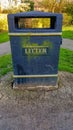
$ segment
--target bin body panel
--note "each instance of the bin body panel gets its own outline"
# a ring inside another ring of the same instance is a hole
[[[56,22],[57,22],[57,28],[55,29],[23,29],[25,30],[16,29],[14,26],[14,17],[18,17],[23,16],[22,12],[20,16],[20,14],[11,15],[10,14],[8,19],[9,21],[9,32],[15,34],[10,35],[10,39],[12,55],[13,67],[14,72],[14,76],[15,80],[13,81],[17,84],[41,85],[42,85],[46,86],[51,85],[55,86],[57,82],[58,76],[57,78],[58,70],[59,54],[60,50],[60,46],[62,41],[62,38],[59,34],[53,35],[53,33],[61,32],[62,24],[61,22],[62,20],[58,23],[58,19]],[[54,16],[58,16],[60,17],[59,21],[60,20],[62,16],[57,14]],[[44,16],[46,17],[52,15],[54,14],[48,14]],[[24,17],[27,17],[27,13],[24,13]],[[13,23],[12,21],[12,28],[10,22],[12,19]],[[52,35],[47,35],[48,33],[52,33]],[[38,17],[38,15],[36,11],[37,16],[35,17]],[[60,25],[58,28],[58,24]],[[40,14],[39,18],[41,16]],[[32,15],[33,17],[33,14]]]
[[[12,37],[11,35],[11,45],[13,61],[14,69],[14,75],[47,75],[57,74],[58,73],[58,69],[59,53],[61,40],[60,36],[30,36],[32,37],[26,36],[18,36]],[[33,78],[22,78],[18,79],[20,78],[15,79],[18,84],[25,83],[37,83],[46,85],[49,84],[56,84],[57,80],[56,76],[55,78],[51,77],[53,78],[45,78],[46,77],[44,76],[44,78],[38,78],[39,77]],[[14,39],[15,37],[15,41]]]

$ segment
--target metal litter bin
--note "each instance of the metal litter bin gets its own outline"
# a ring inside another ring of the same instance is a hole
[[[14,82],[15,86],[22,86],[20,85],[32,87],[35,86],[35,87],[40,86],[56,86],[58,77],[58,66],[59,58],[60,46],[62,42],[62,15],[60,14],[44,12],[35,11],[31,11],[29,12],[19,13],[13,14],[9,14],[8,17],[9,32],[11,47],[12,55],[13,67],[14,73],[13,78],[14,76]]]

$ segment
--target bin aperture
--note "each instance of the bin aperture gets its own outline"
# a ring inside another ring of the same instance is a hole
[[[50,29],[48,28],[54,29],[55,27],[56,17],[52,17],[48,18],[50,17],[47,18],[43,17],[45,18],[40,17],[42,18],[22,18],[24,17],[18,18],[17,17],[15,18],[16,28],[20,29],[29,28],[33,28],[33,29],[37,28],[41,29],[39,28],[46,28]]]
[[[32,87],[30,86],[50,86],[50,85],[55,87],[57,83],[58,75],[58,67],[59,57],[60,47],[62,40],[62,16],[61,14],[57,14],[42,12],[32,11],[30,12],[29,12],[13,14],[8,15],[9,31],[11,47],[13,64],[14,72],[14,76],[13,76],[15,80],[14,79],[15,86],[20,86],[20,85]]]

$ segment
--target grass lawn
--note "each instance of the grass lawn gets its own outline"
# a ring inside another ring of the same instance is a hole
[[[73,73],[73,51],[66,49],[61,48],[60,51],[59,65],[59,70],[63,71],[67,71]]]
[[[66,49],[62,49],[61,47],[60,53],[59,66],[59,70],[63,71],[67,71],[73,73],[73,51],[68,50]],[[3,74],[4,76],[7,72],[12,71],[12,66],[11,55],[3,55],[5,56],[0,56],[0,78]]]
[[[0,56],[0,78],[3,74],[4,76],[7,72],[12,71],[12,66],[11,55],[3,55],[5,56]]]
[[[1,33],[0,34],[0,43],[6,42],[10,40],[9,39],[8,32],[3,32]]]
[[[62,29],[64,31],[69,31],[67,30],[73,31],[73,25],[69,26],[63,26]]]
[[[73,39],[73,26],[65,26],[67,27],[63,26],[62,33],[62,37],[64,38]]]
[[[67,30],[69,31],[62,31],[62,36],[63,38],[72,39],[73,41],[73,31]]]

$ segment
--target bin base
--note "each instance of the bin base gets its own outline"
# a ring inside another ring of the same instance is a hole
[[[26,84],[28,85],[19,84],[21,85],[17,84],[14,83],[13,85],[13,89],[16,90],[23,90],[34,91],[38,90],[42,91],[40,90],[49,91],[58,89],[58,84],[57,84],[54,86],[50,85],[48,86],[44,86],[38,85],[40,86],[35,85],[37,86]]]

